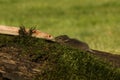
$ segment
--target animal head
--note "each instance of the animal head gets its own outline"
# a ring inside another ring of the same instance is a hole
[[[56,37],[55,38],[56,43],[57,42],[61,42],[62,43],[67,42],[70,38],[66,35],[61,35]]]

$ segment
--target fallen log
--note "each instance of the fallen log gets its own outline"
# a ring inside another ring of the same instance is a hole
[[[15,27],[9,26],[0,25],[0,34],[4,34],[13,35],[19,35],[19,27]],[[38,30],[34,30],[34,33],[32,35],[33,37],[47,39],[48,40],[52,40],[53,41],[54,40],[53,36],[49,34]],[[26,32],[30,31],[28,30],[30,29],[26,29]]]

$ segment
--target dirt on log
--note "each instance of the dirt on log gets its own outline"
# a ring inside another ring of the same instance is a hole
[[[32,80],[42,73],[43,70],[45,70],[44,63],[42,64],[36,63],[31,61],[27,59],[18,57],[20,50],[12,47],[9,47],[9,50],[6,46],[6,49],[5,47],[1,49],[0,50],[0,80]],[[6,51],[2,51],[2,49],[4,50]],[[11,48],[12,50],[12,51],[10,50]]]

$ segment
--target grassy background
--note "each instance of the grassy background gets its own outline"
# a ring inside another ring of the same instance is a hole
[[[120,39],[119,35],[120,33],[120,15],[119,17],[120,9],[120,1],[116,0],[59,0],[61,1],[55,0],[9,0],[0,0],[0,24],[14,26],[18,26],[22,24],[28,27],[37,26],[37,29],[39,29],[46,32],[51,34],[55,36],[63,34],[66,34],[70,36],[86,42],[90,45],[91,48],[101,50],[115,53],[120,54]]]

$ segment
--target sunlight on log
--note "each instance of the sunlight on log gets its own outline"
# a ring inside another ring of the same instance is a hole
[[[15,27],[9,26],[0,25],[0,34],[4,34],[13,35],[19,35],[19,27]],[[46,39],[50,40],[54,40],[53,36],[47,33],[42,32],[38,30],[34,30],[34,31],[32,35],[33,37]],[[27,33],[29,30],[30,29],[26,29]]]

